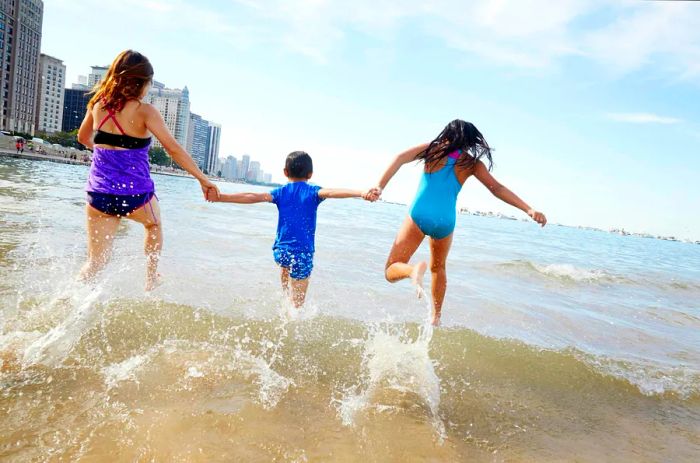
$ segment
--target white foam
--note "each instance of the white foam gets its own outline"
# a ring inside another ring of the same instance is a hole
[[[120,382],[128,380],[135,381],[136,379],[135,374],[137,370],[149,360],[150,356],[148,355],[135,355],[121,362],[113,364],[103,368],[102,370],[107,388],[111,389],[116,386]]]
[[[270,409],[275,407],[294,383],[292,380],[283,376],[272,369],[270,364],[263,359],[252,355],[246,351],[238,350],[234,354],[234,366],[238,371],[242,370],[246,378],[254,377],[254,381],[259,388],[258,397],[259,401],[265,409]]]
[[[602,270],[594,269],[583,269],[570,264],[550,264],[546,265],[532,264],[537,271],[545,275],[560,278],[570,279],[579,282],[583,282],[598,281],[606,279],[613,279],[612,275]]]
[[[413,341],[409,339],[406,333],[392,333],[384,329],[376,330],[365,343],[363,364],[366,371],[366,377],[363,383],[347,388],[340,399],[336,399],[340,420],[346,425],[353,425],[357,414],[363,410],[373,406],[378,411],[394,409],[383,404],[372,405],[373,398],[377,392],[383,388],[389,388],[400,392],[416,394],[430,409],[433,427],[442,441],[445,436],[445,427],[439,416],[440,394],[440,382],[429,354],[429,344],[433,330],[429,325],[421,331],[417,340]]]
[[[101,287],[84,287],[71,294],[71,304],[74,308],[62,322],[35,341],[25,350],[22,363],[26,365],[40,364],[51,367],[55,367],[62,363],[83,335],[94,323],[100,314],[95,304],[101,294]]]

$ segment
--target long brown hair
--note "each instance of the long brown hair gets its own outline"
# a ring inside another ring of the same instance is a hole
[[[105,109],[116,111],[120,111],[129,100],[140,98],[143,88],[152,81],[153,73],[153,67],[145,56],[133,50],[125,50],[115,58],[104,78],[98,82],[90,93],[93,95],[89,101],[88,108],[92,109],[96,103],[101,102]]]

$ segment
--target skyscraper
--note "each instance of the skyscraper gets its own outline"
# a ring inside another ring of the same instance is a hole
[[[248,175],[247,173],[246,179],[249,181],[253,181],[257,182],[259,177],[260,171],[260,163],[256,161],[252,161],[249,166]]]
[[[38,70],[42,31],[43,11],[43,0],[0,0],[0,78],[3,112],[0,126],[2,130],[18,131],[33,134],[35,129],[37,100]]]
[[[162,115],[166,125],[175,138],[183,147],[187,147],[188,141],[188,129],[190,125],[190,109],[189,92],[186,86],[182,90],[178,89],[169,89],[154,85],[149,92],[145,100],[156,108]],[[162,147],[158,140],[154,140],[154,146]]]
[[[109,69],[109,66],[91,66],[91,72],[87,79],[87,86],[91,89],[98,83],[103,79]]]
[[[221,125],[208,121],[208,138],[207,143],[206,172],[212,174],[216,174],[218,170],[218,162]]]
[[[236,158],[232,156],[228,156],[225,161],[222,171],[222,176],[227,179],[232,180],[237,178],[237,172],[238,162]]]
[[[242,158],[242,164],[241,168],[239,172],[239,178],[246,180],[248,176],[248,174],[250,163],[250,156],[248,155],[243,155]]]
[[[36,122],[35,129],[41,131],[51,133],[61,130],[64,110],[64,91],[66,67],[61,60],[42,53],[40,54],[39,69],[39,81],[37,101]]]
[[[194,113],[190,113],[190,120],[189,124],[187,144],[186,148],[188,152],[193,158],[201,170],[205,168],[207,153],[208,131],[208,121],[205,120],[200,116]]]
[[[88,103],[91,97],[87,95],[87,88],[79,89],[69,89],[65,88],[64,93],[62,124],[61,130],[65,132],[69,132],[79,128],[86,113]]]

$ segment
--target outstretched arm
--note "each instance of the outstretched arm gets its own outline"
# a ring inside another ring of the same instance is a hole
[[[422,144],[405,151],[396,156],[392,162],[388,167],[381,178],[375,189],[379,195],[393,177],[404,164],[414,161],[420,153],[427,149],[428,144]]]
[[[318,192],[318,196],[323,199],[334,198],[338,199],[347,198],[351,198],[362,197],[365,193],[359,190],[341,189],[322,188]]]
[[[148,129],[158,140],[166,151],[176,163],[193,176],[200,182],[201,187],[206,199],[213,200],[219,196],[219,190],[206,176],[199,168],[191,157],[172,135],[165,124],[161,114],[151,105],[147,104],[142,106],[145,113],[145,121]]]
[[[265,202],[272,202],[272,195],[269,193],[234,193],[232,194],[220,194],[218,201],[215,200],[215,202],[227,202],[231,203],[248,204],[258,203]]]
[[[490,173],[482,161],[478,161],[474,169],[474,175],[485,187],[489,189],[492,194],[501,200],[521,210],[527,214],[535,221],[543,227],[547,221],[544,214],[533,209],[524,201],[514,193],[495,179]]]

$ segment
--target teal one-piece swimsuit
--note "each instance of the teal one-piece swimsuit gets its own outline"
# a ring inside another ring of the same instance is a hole
[[[431,173],[424,172],[421,179],[416,196],[409,210],[409,215],[424,234],[436,239],[441,239],[450,235],[454,230],[456,222],[456,199],[462,187],[457,178],[454,167],[461,154],[461,149],[449,155],[444,167]]]

